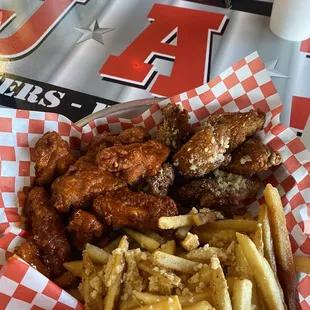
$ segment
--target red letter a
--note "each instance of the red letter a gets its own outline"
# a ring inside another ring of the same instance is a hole
[[[155,4],[148,15],[149,19],[154,20],[120,56],[110,56],[100,70],[100,74],[107,78],[119,80],[142,87],[146,85],[155,70],[154,66],[148,62],[156,55],[174,59],[174,64],[170,76],[159,75],[150,91],[151,93],[169,97],[199,86],[205,82],[205,70],[206,64],[210,51],[209,42],[212,31],[220,32],[224,24],[226,19],[225,15],[211,12],[207,12],[170,6]],[[177,30],[177,46],[163,43],[165,37],[166,38]]]

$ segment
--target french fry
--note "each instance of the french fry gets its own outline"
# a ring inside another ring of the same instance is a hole
[[[138,268],[150,274],[151,275],[158,277],[159,279],[160,280],[164,282],[167,281],[175,286],[178,286],[182,279],[170,271],[164,270],[158,267],[153,265],[151,262],[145,261],[140,261],[138,264]]]
[[[133,309],[136,310],[151,310],[149,309],[156,310],[182,310],[181,304],[180,304],[178,296],[171,296],[166,299],[159,301],[151,305],[147,305],[139,308]]]
[[[276,258],[279,281],[282,287],[286,303],[289,309],[292,310],[299,309],[299,299],[297,287],[297,280],[293,256],[289,236],[286,225],[286,220],[280,196],[276,188],[274,188],[271,184],[267,184],[264,193],[265,198],[268,210],[268,214],[270,221],[271,233],[274,243],[275,256]]]
[[[204,292],[200,293],[193,294],[191,297],[185,296],[179,296],[179,300],[183,308],[184,307],[188,307],[195,303],[197,303],[204,300],[210,302],[212,301],[212,297],[211,290],[205,287]]]
[[[180,243],[183,248],[187,251],[190,251],[195,249],[199,247],[199,240],[198,236],[189,232],[188,232],[185,238]]]
[[[188,307],[194,304],[205,300],[209,302],[211,301],[211,291],[207,289],[205,289],[203,293],[198,293],[194,294],[190,297],[186,296],[179,296],[179,301],[182,307]],[[170,296],[157,295],[144,292],[140,292],[134,291],[133,294],[137,300],[138,299],[142,304],[146,305],[150,305],[156,302],[169,298]]]
[[[151,252],[154,252],[160,245],[160,243],[144,234],[138,231],[132,229],[126,228],[124,228],[124,231],[140,244],[141,246]]]
[[[82,295],[84,298],[85,306],[86,310],[103,310],[104,308],[102,296],[103,292],[103,285],[101,279],[96,272],[95,267],[88,254],[85,250],[83,253],[83,266],[82,283],[82,287],[81,285],[83,291]]]
[[[160,249],[164,252],[168,254],[175,255],[176,251],[176,244],[174,240],[170,240],[166,242],[167,243],[162,244]]]
[[[167,296],[151,294],[152,293],[143,292],[133,291],[133,296],[141,302],[142,304],[147,305],[153,304],[159,301],[167,299],[173,296]]]
[[[85,249],[88,253],[89,256],[94,263],[102,265],[106,264],[108,262],[110,255],[109,253],[98,247],[87,243],[85,247]]]
[[[277,271],[276,260],[274,250],[273,242],[271,234],[270,221],[269,221],[267,205],[260,205],[258,217],[258,221],[262,226],[262,234],[264,246],[264,255],[273,270],[274,274],[277,275]]]
[[[295,268],[296,272],[301,272],[305,273],[310,274],[310,259],[309,257],[297,256],[295,254],[294,258]]]
[[[119,306],[119,310],[131,310],[136,308],[140,306],[140,305],[136,299],[131,299],[133,300],[121,301],[120,300]]]
[[[251,310],[252,308],[251,302],[252,294],[252,283],[250,280],[244,279],[236,279],[234,280],[233,289],[233,294],[232,301],[233,309],[236,310]]]
[[[190,225],[186,225],[188,226],[184,226],[177,229],[175,233],[175,238],[179,240],[181,240],[185,238],[187,234],[190,230],[192,226]],[[198,213],[198,211],[194,206],[188,214],[189,215],[194,215]]]
[[[253,220],[253,216],[252,216],[251,212],[248,211],[243,214],[243,219],[248,220]]]
[[[219,244],[226,243],[230,243],[235,240],[236,240],[236,230],[226,229],[228,230],[212,231],[204,231],[200,230],[201,227],[192,229],[192,233],[196,234],[198,237],[201,243],[208,243],[213,246],[217,246]]]
[[[259,225],[257,226],[253,237],[253,241],[257,248],[260,253],[260,254],[264,255],[264,248],[263,237],[262,226],[261,224],[257,224]]]
[[[186,256],[187,259],[194,260],[199,262],[204,263],[208,262],[214,254],[216,254],[220,261],[223,262],[227,260],[227,255],[226,251],[221,248],[211,247],[207,244],[206,245],[193,250],[187,253]]]
[[[166,240],[156,232],[154,230],[143,228],[145,229],[139,229],[139,231],[140,231],[144,234],[153,239],[162,245],[166,243]]]
[[[118,247],[113,251],[106,268],[105,283],[108,288],[107,294],[104,301],[104,310],[113,310],[114,306],[118,299],[120,292],[120,288],[123,271],[125,266],[124,257],[124,252],[128,251],[129,245],[128,241],[127,236],[123,236],[120,242]],[[110,265],[112,270],[109,270]],[[107,273],[109,278],[106,277]],[[112,263],[109,265],[110,261]]]
[[[110,242],[107,246],[103,248],[103,250],[109,253],[113,253],[111,252],[118,247],[120,241],[123,236],[121,236],[123,235],[119,236]]]
[[[189,215],[183,215],[168,217],[160,217],[158,221],[158,227],[161,229],[176,229],[181,227],[194,225],[194,223],[192,215],[188,214]]]
[[[207,223],[203,225],[198,227],[196,231],[198,232],[205,231],[226,230],[226,229],[233,230],[238,231],[236,232],[254,233],[257,226],[258,222],[253,220],[219,220],[219,221]]]
[[[83,271],[83,262],[81,261],[72,261],[70,262],[65,262],[63,265],[66,270],[71,272],[71,273],[77,277],[82,277]]]
[[[218,310],[232,310],[232,307],[229,293],[227,284],[219,259],[215,256],[214,255],[211,259],[211,282],[210,284],[212,296],[212,303],[214,307]]]
[[[72,286],[73,284],[77,284],[78,278],[74,274],[69,271],[66,271],[61,275],[54,279],[53,278],[53,282],[57,285],[62,288],[68,288]]]
[[[278,309],[276,310],[286,309],[282,297],[281,293],[281,289],[278,284],[275,276],[267,260],[260,254],[255,245],[248,236],[238,233],[236,233],[238,241],[241,247],[243,253],[252,271],[254,277],[256,281],[259,286],[261,292],[265,303],[269,309]]]
[[[184,259],[177,256],[168,254],[160,251],[156,251],[153,255],[153,259],[155,264],[164,268],[166,268],[179,271],[185,273],[195,273],[197,270],[198,272],[197,267],[199,263]]]
[[[77,288],[68,288],[66,289],[67,293],[68,293],[75,298],[80,301],[83,301],[83,299],[80,293]]]
[[[210,304],[209,302],[205,301],[201,301],[199,302],[194,304],[190,306],[183,308],[181,309],[186,310],[215,310]]]

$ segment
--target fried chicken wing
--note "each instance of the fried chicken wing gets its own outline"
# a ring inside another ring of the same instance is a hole
[[[81,210],[74,211],[68,224],[67,229],[70,233],[70,238],[73,245],[79,250],[83,250],[86,243],[93,243],[95,239],[101,237],[104,229],[104,225],[96,218],[96,216],[88,212],[84,211],[80,209]]]
[[[66,237],[62,216],[49,203],[49,196],[47,191],[42,187],[35,187],[30,192],[28,196],[27,203],[28,216],[31,216],[32,230],[33,235],[28,247],[26,244],[22,249],[27,249],[31,248],[30,250],[33,254],[33,256],[28,256],[30,263],[34,263],[33,258],[37,253],[33,244],[37,247],[41,254],[42,261],[46,268],[48,273],[51,277],[59,275],[63,270],[63,263],[68,260],[70,253],[70,246]],[[27,256],[23,255],[26,261]],[[20,253],[21,249],[16,252]]]
[[[49,278],[50,277],[50,273],[46,266],[44,265],[40,256],[40,252],[38,248],[34,242],[32,237],[30,237],[24,242],[15,248],[15,254],[19,256],[21,258],[26,262],[37,269],[38,271],[44,275]]]
[[[181,200],[209,208],[214,208],[224,206],[236,206],[245,199],[253,197],[258,191],[261,184],[259,180],[253,178],[249,178],[239,175],[216,170],[213,178],[210,177],[205,179],[195,180],[179,189],[178,193]]]
[[[163,216],[172,216],[177,215],[178,211],[175,203],[170,197],[156,197],[148,194],[132,192],[128,190],[122,190],[117,192],[104,194],[98,197],[94,200],[93,208],[96,213],[110,225],[114,227],[132,226],[138,228],[149,228],[158,229],[158,219]]]
[[[184,176],[188,178],[204,176],[222,165],[226,161],[230,159],[230,155],[226,153],[229,146],[229,139],[225,127],[221,126],[216,129],[210,125],[206,125],[204,129],[195,134],[180,150],[180,151],[173,156],[173,164]]]
[[[188,112],[179,105],[173,103],[169,103],[166,107],[164,107],[162,111],[163,115],[163,122],[160,127],[157,134],[157,140],[164,142],[167,146],[171,147],[172,151],[178,151],[187,139],[189,135],[189,117]]]
[[[33,160],[35,163],[36,179],[36,183],[41,186],[50,185],[56,177],[64,174],[68,170],[69,166],[75,162],[75,158],[67,142],[61,138],[59,134],[54,131],[45,133],[35,144],[35,150]]]
[[[252,138],[244,142],[241,146],[240,146],[232,152],[232,157],[230,162],[225,168],[226,171],[239,174],[246,175],[250,176],[268,169],[269,168],[281,164],[282,160],[281,155],[276,151],[271,150],[267,146],[263,144],[261,140],[257,138]]]
[[[103,149],[109,147],[120,144],[125,145],[144,142],[150,139],[148,132],[145,128],[139,127],[135,127],[124,130],[119,135],[115,135],[108,132],[104,132],[101,134],[95,136],[90,142],[85,149],[84,152],[88,154],[88,156],[95,157],[98,152]]]
[[[162,197],[168,196],[169,187],[174,183],[175,175],[174,170],[172,165],[168,163],[164,163],[161,167],[159,171],[156,175],[151,177],[147,177],[137,182],[139,183],[133,188],[140,193],[141,191],[147,194],[150,194],[155,196]]]
[[[251,110],[248,112],[229,112],[217,115],[213,115],[208,118],[206,123],[216,128],[222,125],[226,128],[229,139],[229,143],[228,152],[234,151],[233,150],[245,141],[247,137],[251,136],[255,133],[263,128],[265,120],[265,113],[258,110]]]
[[[142,143],[137,143],[126,145],[119,145],[101,150],[96,157],[96,161],[100,169],[100,170],[109,171],[115,173],[128,183],[132,183],[139,178],[156,175],[159,170],[161,165],[167,158],[169,154],[169,149],[166,145],[159,141],[153,140]]]
[[[244,113],[237,112],[233,113],[227,113],[211,116],[210,117],[200,131],[199,131],[181,148],[179,152],[174,155],[173,160],[174,165],[186,178],[200,177],[205,175],[218,168],[222,165],[228,163],[230,159],[230,151],[234,150],[237,146],[245,141],[246,137],[253,135],[257,131],[261,129],[264,123],[265,116],[263,112],[251,110],[250,112]]]
[[[55,208],[61,212],[69,212],[71,206],[76,209],[82,208],[88,205],[97,196],[106,192],[113,191],[126,186],[126,183],[119,178],[107,171],[100,171],[96,166],[95,168],[84,170],[79,170],[69,175],[65,175],[58,178],[54,181],[51,187],[52,195],[51,199]]]

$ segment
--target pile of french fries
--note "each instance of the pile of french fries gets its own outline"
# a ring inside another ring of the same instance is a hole
[[[106,247],[102,249],[88,243],[83,253],[83,260],[64,263],[67,272],[55,280],[55,283],[64,288],[72,295],[85,303],[86,309],[125,310],[135,309],[196,310],[215,309],[219,310],[272,309],[299,309],[296,275],[296,271],[310,273],[310,259],[303,257],[293,257],[282,204],[277,190],[268,183],[264,192],[266,203],[260,207],[257,221],[247,214],[231,219],[224,219],[220,213],[206,209],[198,210],[194,208],[186,215],[160,218],[158,224],[161,230],[174,230],[172,238],[164,237],[152,230],[136,230],[132,228],[123,228],[123,235],[114,240]],[[211,217],[215,221],[210,222]],[[78,288],[72,288],[78,284]]]

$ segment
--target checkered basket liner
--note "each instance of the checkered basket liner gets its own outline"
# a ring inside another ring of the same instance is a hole
[[[34,178],[34,169],[31,157],[35,143],[45,132],[55,130],[70,143],[72,149],[77,152],[91,140],[93,136],[104,131],[115,133],[134,126],[143,126],[150,130],[150,134],[155,134],[162,119],[161,108],[170,101],[179,104],[189,111],[191,124],[196,127],[209,115],[223,112],[244,111],[259,109],[266,113],[265,128],[259,133],[265,144],[280,152],[284,162],[281,166],[263,173],[259,176],[264,183],[270,183],[278,189],[282,198],[293,252],[299,255],[310,256],[310,153],[293,131],[280,123],[279,115],[282,109],[281,100],[258,54],[256,52],[239,61],[207,84],[163,101],[153,106],[141,115],[133,119],[103,118],[91,122],[83,128],[79,128],[63,116],[50,113],[4,109],[0,110],[0,232],[5,234],[0,240],[0,309],[80,309],[84,307],[68,294],[13,254],[14,248],[23,241],[27,233],[17,226],[22,227],[20,214],[20,210],[23,206],[23,195],[17,192],[24,186],[30,185]],[[310,310],[310,275],[298,274],[299,282],[299,295],[302,309]],[[255,215],[257,215],[258,206],[263,203],[263,194],[261,192],[245,206]]]

